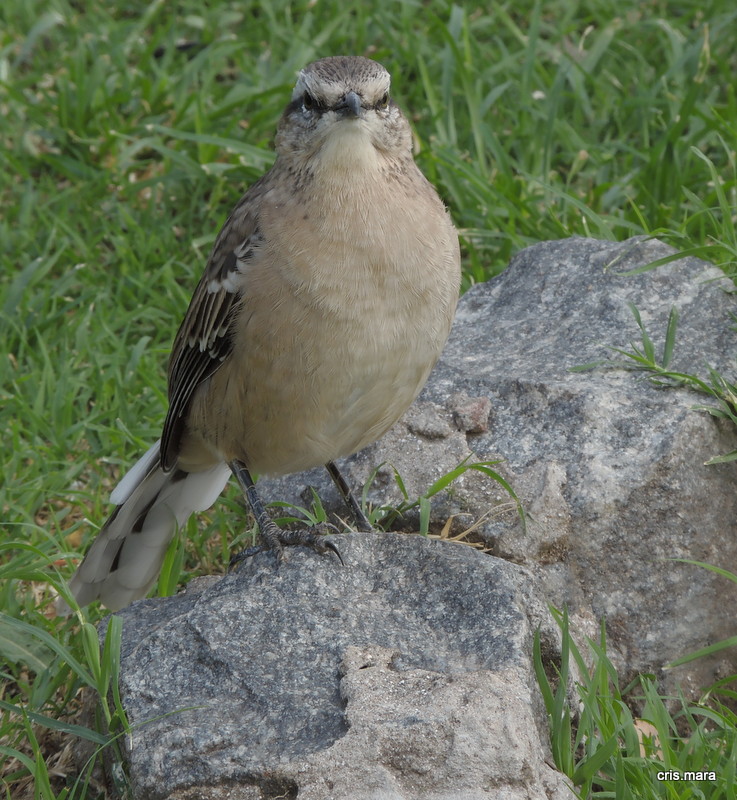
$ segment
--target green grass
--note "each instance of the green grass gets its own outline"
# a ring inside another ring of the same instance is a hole
[[[683,695],[667,698],[659,696],[653,676],[641,676],[629,687],[621,688],[616,671],[607,655],[605,630],[602,622],[600,641],[588,641],[587,652],[582,653],[571,636],[567,614],[553,611],[562,631],[562,652],[560,666],[553,675],[547,675],[539,636],[535,640],[534,663],[550,726],[550,742],[556,767],[567,776],[580,798],[620,798],[624,800],[732,800],[737,788],[737,718],[732,707],[737,694],[726,685],[735,682],[734,676],[717,689],[712,696],[697,703],[688,702]],[[639,716],[633,716],[632,707],[639,708]]]
[[[251,3],[70,3],[63,0],[5,0],[0,6],[0,328],[5,347],[0,366],[0,419],[5,463],[0,481],[0,600],[4,690],[0,732],[6,795],[20,799],[24,781],[34,779],[38,797],[95,796],[93,784],[81,791],[75,774],[50,775],[41,717],[67,722],[85,685],[103,693],[114,668],[114,653],[94,673],[84,620],[98,620],[99,611],[61,621],[48,612],[48,585],[72,570],[64,554],[77,555],[106,516],[108,494],[118,477],[159,434],[166,406],[165,367],[168,349],[218,228],[241,192],[272,163],[271,138],[298,68],[316,57],[341,53],[369,54],[394,74],[394,95],[410,116],[417,136],[419,163],[448,204],[462,235],[465,287],[502,271],[513,253],[532,242],[576,234],[619,239],[635,234],[655,234],[734,271],[737,258],[735,227],[737,102],[735,94],[737,10],[731,0],[652,2],[609,0],[458,4],[393,0],[376,6],[351,0]],[[169,565],[167,591],[174,587],[181,562],[187,571],[221,571],[244,524],[237,493],[231,492],[210,511],[189,523],[187,543]],[[120,714],[113,708],[100,712],[104,725],[121,726]]]

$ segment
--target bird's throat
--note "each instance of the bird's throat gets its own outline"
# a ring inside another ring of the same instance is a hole
[[[373,143],[369,130],[361,120],[346,119],[335,125],[316,154],[313,163],[316,173],[344,178],[346,174],[356,174],[370,172],[380,169],[380,155]]]

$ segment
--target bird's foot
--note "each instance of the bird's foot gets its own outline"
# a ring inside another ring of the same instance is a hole
[[[321,554],[332,552],[337,556],[340,562],[344,563],[337,546],[325,535],[329,533],[337,533],[338,529],[332,524],[325,522],[321,522],[311,526],[294,529],[282,529],[272,521],[268,521],[260,527],[260,535],[261,541],[256,545],[234,554],[230,560],[230,569],[242,561],[259,553],[271,550],[275,552],[279,562],[284,558],[284,548],[294,546],[305,546]]]

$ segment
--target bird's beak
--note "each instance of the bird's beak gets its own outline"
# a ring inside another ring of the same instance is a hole
[[[362,108],[362,104],[360,96],[355,91],[349,91],[345,96],[337,108],[338,112],[347,117],[359,118],[361,116]]]

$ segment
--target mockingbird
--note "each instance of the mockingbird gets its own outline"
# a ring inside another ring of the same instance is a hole
[[[306,543],[321,552],[334,548],[312,529],[282,530],[267,516],[257,494],[250,473],[280,475],[325,465],[362,527],[370,527],[333,461],[355,452],[382,436],[397,421],[422,388],[448,337],[459,291],[460,261],[457,234],[440,199],[414,162],[410,125],[390,96],[390,74],[379,64],[363,57],[332,57],[311,63],[300,72],[292,96],[277,128],[275,165],[244,194],[221,230],[173,345],[168,372],[169,407],[161,438],[125,476],[110,496],[115,507],[69,584],[80,606],[97,599],[114,611],[145,595],[157,578],[169,541],[191,513],[210,507],[234,473],[256,517],[264,547]]]

